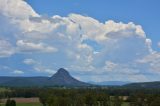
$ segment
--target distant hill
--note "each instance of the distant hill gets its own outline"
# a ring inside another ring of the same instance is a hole
[[[101,82],[89,82],[89,83],[97,85],[108,86],[122,86],[130,83],[132,82],[129,82],[125,81],[127,82],[123,81],[105,81]]]
[[[0,86],[18,87],[23,87],[38,86],[72,86],[79,87],[77,86],[84,87],[92,85],[84,82],[79,81],[71,76],[68,72],[68,71],[62,68],[58,70],[57,73],[56,73],[51,77],[0,77]]]
[[[124,87],[131,88],[160,88],[160,81],[156,81],[154,82],[149,82],[137,83],[133,83],[124,85]]]

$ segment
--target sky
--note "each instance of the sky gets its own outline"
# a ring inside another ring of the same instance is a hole
[[[107,81],[130,81],[135,82],[160,81],[160,30],[159,32],[160,24],[160,14],[157,13],[160,9],[158,5],[160,2],[159,0],[133,0],[135,1],[124,0],[71,0],[0,0],[0,76],[51,76],[60,68],[65,68],[76,78],[83,81],[92,81],[96,82]]]

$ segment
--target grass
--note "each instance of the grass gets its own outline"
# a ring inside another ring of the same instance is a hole
[[[15,106],[43,106],[39,103],[17,103],[17,105]],[[0,106],[6,106],[3,104],[1,105]]]
[[[15,99],[11,98],[11,100],[15,100],[16,102],[16,106],[42,106],[42,104],[36,99],[38,98],[13,98]],[[0,102],[0,106],[5,106],[5,103],[6,99],[3,99],[1,103]],[[6,91],[6,89],[1,89],[1,91]],[[31,101],[32,100],[34,101]]]
[[[17,106],[43,106],[39,103],[18,103]]]
[[[125,102],[121,104],[123,105],[121,106],[130,106],[129,103]]]

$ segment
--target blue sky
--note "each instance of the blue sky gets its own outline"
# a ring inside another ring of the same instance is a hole
[[[66,16],[71,13],[75,13],[89,16],[94,18],[100,21],[100,22],[104,22],[108,20],[113,20],[117,22],[121,21],[126,23],[130,22],[134,22],[136,24],[140,24],[146,32],[147,36],[153,40],[153,48],[159,51],[157,44],[159,42],[160,38],[160,33],[159,29],[160,27],[160,23],[159,18],[160,20],[160,14],[158,13],[160,9],[160,5],[159,7],[160,1],[158,0],[110,0],[39,0],[27,0],[27,1],[36,11],[37,12],[43,15],[47,15],[51,16],[55,15]]]
[[[0,0],[0,75],[5,76],[51,76],[60,68],[65,68],[75,77],[83,81],[93,81],[97,82],[104,81],[131,81],[135,82],[144,81],[160,81],[160,30],[159,32],[160,24],[160,14],[158,14],[160,7],[159,8],[160,0],[136,0],[132,1],[126,0],[54,0]]]

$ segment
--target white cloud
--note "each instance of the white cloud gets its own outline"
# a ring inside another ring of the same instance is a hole
[[[12,73],[17,74],[24,74],[24,72],[20,70],[16,70]]]
[[[50,67],[46,67],[40,64],[39,65],[37,64],[33,67],[34,69],[34,70],[40,73],[48,73],[49,75],[53,75],[56,71],[53,69],[48,68]]]
[[[18,40],[16,44],[17,44],[18,50],[21,52],[55,52],[58,50],[56,48],[49,46],[43,43],[36,43],[38,44],[30,42],[26,42],[22,40]]]
[[[48,67],[50,66],[47,67],[42,64],[42,62],[29,58],[30,59],[24,59],[23,63],[27,64],[25,65],[29,65],[33,68],[32,69],[40,73],[47,73],[51,75],[53,75],[56,71],[52,68]]]
[[[22,62],[28,65],[33,65],[37,63],[35,60],[31,59],[26,59]]]
[[[0,38],[0,57],[7,57],[12,55],[13,53],[14,55],[14,49],[10,43],[11,42],[9,42],[5,40],[1,40]]]
[[[109,71],[113,71],[113,70],[118,68],[116,68],[117,66],[118,65],[110,61],[106,61],[104,68],[105,70]]]
[[[0,12],[9,17],[16,18],[20,18],[20,19],[24,18],[28,18],[30,16],[38,16],[32,8],[32,7],[27,4],[27,3],[22,0],[13,0],[15,1],[11,0],[0,0]]]
[[[149,55],[145,56],[145,57],[138,60],[136,61],[139,63],[143,64],[147,64],[149,66],[149,70],[151,70],[153,72],[157,72],[157,74],[160,74],[160,53],[156,52],[154,53],[153,53]]]
[[[56,67],[66,67],[73,72],[83,72],[88,74],[88,79],[96,78],[98,80],[116,80],[118,77],[118,80],[130,80],[134,81],[141,80],[147,81],[149,79],[158,80],[144,74],[147,73],[156,73],[154,70],[158,71],[160,62],[158,58],[159,53],[152,49],[152,41],[148,38],[143,30],[142,26],[136,25],[132,22],[127,23],[119,22],[118,23],[111,20],[102,23],[92,17],[84,16],[77,14],[70,14],[69,16],[65,17],[58,16],[48,17],[41,16],[34,11],[25,1],[21,0],[0,0],[0,23],[3,23],[0,27],[0,33],[8,36],[0,36],[2,39],[0,45],[0,57],[8,57],[16,53],[29,53],[29,58],[37,58],[37,60],[32,59],[28,59],[24,60],[25,64],[31,65],[34,70],[41,72],[54,73],[54,67],[50,67],[52,63],[56,63]],[[97,76],[97,74],[101,75],[102,77]],[[34,53],[42,53],[39,55]],[[88,40],[88,43],[84,42]],[[27,54],[25,54],[26,58]],[[6,40],[3,39],[10,39]]]
[[[158,42],[158,47],[160,47],[160,42]]]

